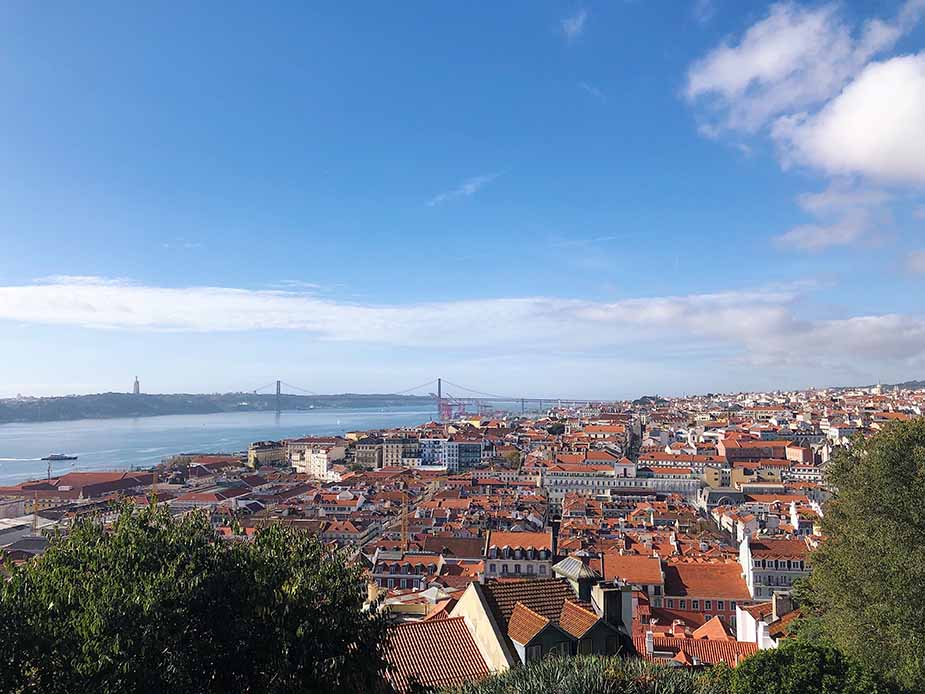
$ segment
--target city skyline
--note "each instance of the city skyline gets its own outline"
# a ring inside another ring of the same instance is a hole
[[[515,3],[502,7],[287,7],[272,14],[208,3],[179,15],[166,8],[60,6],[53,15],[21,3],[0,9],[7,31],[0,82],[9,103],[0,118],[0,166],[7,184],[0,194],[0,396],[123,391],[137,371],[152,392],[230,392],[280,375],[317,392],[393,392],[440,375],[492,392],[609,399],[642,395],[752,391],[901,382],[925,375],[925,131],[925,2],[739,4],[699,0],[688,3]]]

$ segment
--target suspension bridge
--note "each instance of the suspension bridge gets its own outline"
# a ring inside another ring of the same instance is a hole
[[[487,392],[461,385],[439,377],[428,382],[395,392],[373,394],[381,397],[418,395],[433,400],[439,418],[444,421],[460,418],[470,414],[481,415],[504,409],[515,411],[519,408],[521,414],[538,410],[543,411],[549,407],[587,407],[600,399],[514,396]],[[291,395],[322,399],[329,396],[282,381],[278,380],[247,392],[262,395],[273,395],[275,390],[276,412],[282,411],[284,397]],[[501,409],[500,405],[509,405]]]

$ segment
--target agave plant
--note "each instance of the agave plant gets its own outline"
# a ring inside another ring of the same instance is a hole
[[[494,676],[480,683],[471,684],[456,690],[456,694],[698,694],[698,675],[686,669],[662,666],[638,659],[624,659],[617,657],[583,656],[570,658],[553,658],[522,668],[514,669]]]

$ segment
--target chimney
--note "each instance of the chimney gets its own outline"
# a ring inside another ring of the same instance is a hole
[[[789,592],[775,591],[772,597],[772,621],[776,621],[793,610],[793,603],[791,594]]]
[[[579,600],[586,602],[591,602],[591,598],[592,584],[595,579],[591,577],[584,577],[577,579],[578,596]]]
[[[598,606],[602,619],[625,634],[630,634],[632,629],[633,611],[632,587],[602,583],[598,583],[591,588],[592,603]]]
[[[654,635],[651,630],[646,632],[645,641],[645,645],[646,655],[653,656],[654,652]]]
[[[676,638],[683,638],[685,634],[685,627],[684,622],[678,619],[674,619],[671,626],[671,631],[672,635]]]

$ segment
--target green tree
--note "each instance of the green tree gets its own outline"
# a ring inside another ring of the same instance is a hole
[[[885,694],[894,690],[887,687],[873,674],[832,647],[807,643],[799,640],[785,640],[779,647],[759,652],[741,662],[727,677],[728,687],[725,691],[729,694],[804,694],[810,692],[817,694]]]
[[[842,652],[910,690],[925,691],[925,571],[925,419],[916,420],[892,424],[871,438],[854,440],[850,448],[838,452],[829,467],[828,478],[836,490],[834,499],[827,504],[823,524],[826,539],[811,556],[813,572],[801,590],[804,606],[819,623],[819,627]]]
[[[4,691],[25,693],[103,692],[252,692],[377,691],[382,687],[386,625],[381,616],[363,611],[362,573],[307,535],[277,526],[261,531],[252,543],[217,541],[204,513],[173,519],[163,507],[135,511],[125,506],[110,530],[91,520],[78,521],[65,536],[54,537],[45,555],[19,568],[9,567],[10,577],[0,588],[0,670]]]

